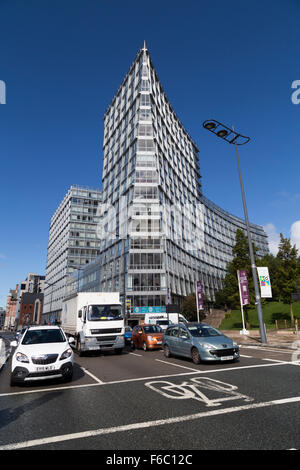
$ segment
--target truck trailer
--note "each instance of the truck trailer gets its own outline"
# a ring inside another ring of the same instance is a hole
[[[98,350],[103,351],[113,350],[118,354],[122,353],[124,346],[124,335],[125,327],[121,304],[118,292],[81,292],[69,299],[63,300],[62,311],[61,326],[67,336],[73,336],[75,339],[75,346],[77,351],[80,356],[85,352]]]

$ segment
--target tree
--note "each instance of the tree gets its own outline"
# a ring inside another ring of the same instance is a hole
[[[187,295],[183,301],[181,307],[181,312],[185,317],[188,321],[197,321],[197,310],[196,297],[195,293],[190,293],[192,294]],[[200,321],[204,319],[205,316],[204,312],[200,311],[199,313],[199,317]]]
[[[298,251],[295,245],[292,246],[290,239],[284,238],[282,234],[280,234],[280,240],[278,252],[276,258],[276,273],[273,284],[273,287],[278,298],[285,303],[290,304],[291,302],[291,294],[296,291],[296,281],[299,274],[299,266]]]
[[[229,308],[236,309],[240,308],[240,302],[239,289],[237,275],[237,270],[246,270],[247,274],[250,299],[250,305],[244,307],[246,321],[248,321],[248,309],[254,307],[255,303],[255,298],[249,249],[248,239],[243,230],[237,228],[235,244],[232,251],[234,257],[227,267],[227,274],[224,279],[223,284],[223,289],[216,294],[216,303],[228,306]],[[254,256],[256,255],[257,249],[253,243],[253,248]]]

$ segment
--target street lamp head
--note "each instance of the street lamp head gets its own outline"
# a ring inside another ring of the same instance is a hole
[[[208,130],[212,130],[216,128],[216,124],[214,122],[210,121],[206,122],[203,125],[204,128]]]
[[[218,137],[223,139],[227,141],[228,143],[236,145],[243,145],[249,142],[250,138],[242,135],[234,130],[233,128],[231,129],[225,125],[213,119],[210,119],[203,122],[203,127],[213,133]]]
[[[218,131],[216,135],[221,138],[222,138],[226,137],[229,133],[227,130],[223,129],[219,131]]]

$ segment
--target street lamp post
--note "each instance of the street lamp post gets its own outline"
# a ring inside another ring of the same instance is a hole
[[[261,305],[261,301],[257,277],[255,261],[252,243],[247,209],[244,188],[241,171],[238,149],[238,145],[243,145],[249,142],[250,138],[236,132],[233,128],[231,129],[217,121],[213,120],[208,120],[203,123],[203,127],[229,143],[234,144],[236,153],[238,168],[242,197],[245,219],[248,240],[251,265],[254,287],[257,311],[259,322],[261,339],[262,343],[267,343],[266,335]]]

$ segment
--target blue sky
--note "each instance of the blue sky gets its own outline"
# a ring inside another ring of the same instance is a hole
[[[134,0],[113,1],[91,0],[0,0],[0,79],[6,83],[6,104],[0,104],[1,207],[0,260],[0,305],[4,306],[9,289],[24,278],[28,272],[45,273],[50,218],[71,184],[101,187],[103,115],[140,47],[145,40],[162,85],[176,113],[200,150],[200,164],[204,194],[223,208],[243,218],[243,211],[234,148],[203,129],[202,121],[214,117],[251,137],[250,144],[239,149],[249,215],[253,222],[268,227],[272,250],[276,250],[276,243],[280,232],[300,244],[300,210],[300,161],[299,156],[300,106],[292,103],[292,82],[300,79],[299,51],[300,33],[300,4],[298,0],[206,1],[152,0],[146,3]]]

